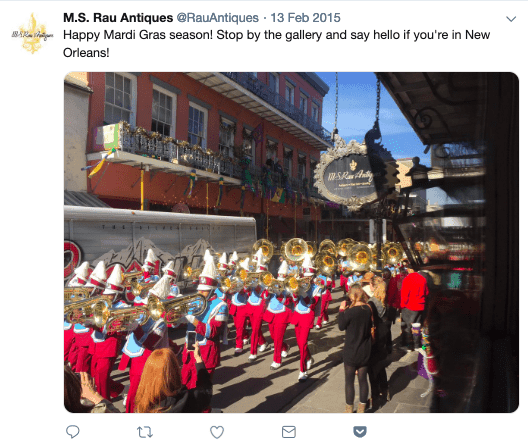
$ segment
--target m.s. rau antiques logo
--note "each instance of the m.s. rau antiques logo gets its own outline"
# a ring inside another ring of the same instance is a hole
[[[18,31],[14,31],[12,34],[12,37],[19,38],[23,39],[22,47],[33,54],[37,51],[42,47],[41,41],[47,41],[47,39],[53,37],[53,34],[46,33],[46,27],[42,24],[38,24],[35,18],[33,12],[27,26],[20,26]]]
[[[352,172],[357,168],[357,163],[356,161],[352,161],[349,165]]]

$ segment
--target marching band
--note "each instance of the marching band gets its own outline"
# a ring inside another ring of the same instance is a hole
[[[367,245],[344,239],[336,244],[329,240],[322,241],[317,251],[315,244],[294,237],[280,249],[281,261],[276,277],[267,269],[274,253],[273,244],[266,240],[259,240],[253,246],[251,256],[240,261],[236,251],[228,259],[226,253],[212,255],[209,250],[205,251],[202,268],[183,267],[183,279],[193,282],[194,292],[182,296],[177,283],[178,279],[173,260],[161,267],[153,250],[149,249],[140,271],[124,273],[120,265],[115,265],[108,279],[104,261],[100,261],[90,275],[88,262],[81,263],[65,289],[64,359],[75,372],[89,372],[93,377],[98,391],[106,400],[123,394],[123,385],[111,379],[112,368],[121,352],[120,371],[129,367],[130,386],[124,398],[127,412],[134,412],[135,396],[146,361],[154,350],[169,347],[177,354],[182,354],[182,382],[189,390],[196,386],[197,375],[193,344],[197,344],[206,369],[211,376],[221,363],[221,345],[227,344],[229,315],[233,320],[236,334],[234,356],[240,355],[249,341],[249,362],[270,347],[262,332],[263,322],[267,322],[273,348],[273,361],[269,369],[278,370],[290,352],[290,346],[283,340],[289,324],[294,328],[300,359],[298,381],[305,381],[314,362],[308,346],[310,330],[320,329],[329,322],[328,310],[338,275],[344,293],[352,283],[366,281],[370,272],[362,279],[360,274],[372,270],[372,255]],[[396,265],[404,258],[401,246],[390,242],[382,253],[384,266]],[[181,326],[187,327],[184,347],[180,348],[168,338],[168,328]],[[163,274],[160,279],[155,272]]]

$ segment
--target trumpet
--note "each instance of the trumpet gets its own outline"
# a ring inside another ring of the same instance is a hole
[[[155,295],[151,295],[148,300],[147,307],[151,317],[155,320],[159,320],[164,313],[164,319],[166,323],[173,323],[177,321],[182,317],[190,313],[195,316],[202,314],[205,310],[207,306],[207,300],[201,293],[192,293],[169,300],[162,300]]]
[[[193,269],[191,265],[186,265],[183,270],[183,278],[186,280],[197,280],[201,272],[201,268]]]
[[[84,287],[68,287],[64,289],[64,303],[71,302],[69,303],[77,302],[88,299],[90,296],[92,289]]]
[[[93,318],[96,326],[102,328],[106,326],[107,332],[112,332],[127,331],[134,321],[138,321],[138,325],[144,325],[149,318],[149,313],[147,307],[143,306],[135,306],[124,308],[111,309],[111,303],[101,300],[96,303],[93,307]]]
[[[64,310],[65,320],[70,323],[75,324],[90,325],[95,326],[96,324],[94,317],[93,310],[94,306],[101,301],[111,306],[112,301],[111,300],[112,296],[107,296],[100,295],[75,302],[67,302],[64,306]]]

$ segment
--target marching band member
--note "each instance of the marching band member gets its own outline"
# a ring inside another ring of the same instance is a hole
[[[137,321],[135,321],[127,338],[122,352],[131,359],[129,375],[130,379],[130,385],[126,399],[126,413],[134,412],[135,401],[135,397],[145,363],[152,352],[157,348],[169,348],[167,325],[162,317],[156,321],[149,317],[146,323],[140,327]],[[148,296],[153,295],[162,300],[166,299],[170,292],[170,287],[171,280],[168,275],[164,275],[149,292],[146,298],[142,299],[142,305],[148,304]]]
[[[139,279],[138,278],[138,283],[147,283],[154,282],[158,281],[160,277],[154,273],[156,266],[156,262],[160,260],[154,253],[153,249],[148,249],[147,255],[145,259],[144,263],[142,267],[143,276]]]
[[[204,297],[208,299],[207,306],[203,313],[198,316],[188,315],[182,317],[178,322],[188,322],[188,331],[197,331],[196,343],[200,345],[200,353],[206,368],[212,377],[215,369],[220,365],[220,340],[224,333],[224,328],[227,324],[228,312],[226,304],[211,291],[217,286],[217,271],[212,257],[207,262],[200,276],[198,291]],[[188,389],[193,389],[196,385],[197,376],[196,367],[196,363],[193,351],[189,351],[187,347],[188,337],[186,335],[186,343],[183,351],[182,360],[183,364],[181,373],[182,379],[182,384],[186,385]]]
[[[110,376],[114,364],[119,352],[125,332],[108,332],[107,328],[100,329],[96,328],[92,334],[93,345],[89,348],[92,354],[91,369],[91,374],[94,380],[98,393],[106,399],[109,400],[120,395],[125,387],[121,384],[112,380]],[[121,265],[116,265],[107,281],[106,289],[102,293],[112,299],[113,308],[120,308],[128,305],[122,300],[121,301],[125,289],[122,285],[123,279],[123,271]]]
[[[71,351],[72,355],[72,361],[71,365],[75,363],[74,352],[71,350],[74,345],[75,334],[74,332],[73,325],[65,320],[64,323],[64,361],[67,362]],[[75,275],[68,283],[67,287],[81,287],[85,286],[88,280],[89,272],[89,263],[84,261],[81,265],[74,270]]]
[[[271,365],[271,370],[276,370],[281,367],[282,357],[287,357],[290,346],[283,341],[285,332],[289,322],[292,312],[288,306],[291,302],[291,298],[287,291],[283,290],[281,294],[277,295],[273,294],[269,302],[266,312],[264,313],[263,320],[269,323],[270,334],[274,343],[274,354],[273,361]],[[284,260],[279,268],[277,279],[281,281],[285,280],[288,272],[288,263]]]
[[[298,295],[294,300],[296,303],[290,322],[295,326],[295,332],[300,354],[300,371],[298,381],[306,381],[307,377],[307,372],[311,367],[313,363],[313,359],[310,354],[308,347],[308,339],[310,330],[314,325],[314,321],[315,317],[314,310],[320,297],[320,290],[313,282],[307,292]],[[310,257],[305,257],[302,267],[303,267],[303,277],[313,277],[315,273],[315,268],[314,268]]]
[[[163,274],[169,277],[170,281],[170,296],[175,297],[181,293],[177,284],[177,275],[174,269],[174,261],[171,260],[167,265],[162,268],[162,270]]]
[[[73,330],[75,334],[74,341],[69,359],[72,368],[76,373],[85,372],[90,372],[91,354],[89,353],[90,347],[93,343],[91,336],[93,329],[82,325],[83,324],[75,324]],[[89,282],[84,286],[92,288],[91,296],[100,295],[106,286],[107,273],[106,272],[106,266],[104,261],[100,261],[89,277]],[[76,359],[72,358],[74,353]]]
[[[331,290],[335,287],[335,282],[332,276],[327,276],[320,274],[317,278],[321,280],[323,285],[321,288],[321,305],[320,312],[319,316],[317,320],[316,329],[321,329],[322,325],[327,324],[329,319],[328,315],[328,311],[329,305],[332,300]]]
[[[228,265],[229,269],[228,276],[232,276],[236,270],[236,268],[238,261],[238,255],[236,251],[234,251],[231,255],[229,259]]]
[[[246,327],[246,321],[250,316],[247,304],[250,291],[244,287],[243,289],[232,295],[231,302],[229,308],[229,314],[233,316],[236,333],[235,351],[233,355],[238,356],[243,350],[243,345],[247,343],[248,337]],[[240,267],[249,272],[249,258],[247,258],[242,262],[240,263]]]
[[[269,346],[262,333],[262,321],[267,303],[268,291],[263,291],[262,287],[259,285],[252,289],[247,302],[247,307],[252,329],[251,338],[251,344],[249,361],[254,361],[257,357],[257,345],[259,352],[264,352]],[[259,248],[254,257],[254,261],[256,262],[256,273],[268,271],[267,265],[263,264],[263,257],[262,248]]]

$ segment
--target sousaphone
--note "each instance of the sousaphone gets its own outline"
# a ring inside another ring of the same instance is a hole
[[[309,248],[307,243],[303,239],[297,238],[293,238],[288,241],[285,245],[283,254],[287,260],[297,263],[301,263],[304,258],[308,253]]]
[[[385,255],[386,262],[391,265],[396,265],[400,262],[403,257],[403,249],[399,243],[387,243],[382,249]]]
[[[372,261],[371,251],[366,243],[358,243],[349,249],[347,253],[347,261],[349,261],[352,270],[357,271],[366,271],[370,270],[371,261]]]
[[[260,239],[253,244],[251,258],[253,260],[253,256],[257,253],[259,249],[262,249],[263,259],[263,264],[267,264],[273,256],[274,252],[273,244],[268,240],[264,239]]]
[[[319,248],[319,252],[325,251],[329,251],[330,252],[332,256],[337,257],[337,251],[336,246],[334,242],[328,239],[324,239],[320,244]]]

